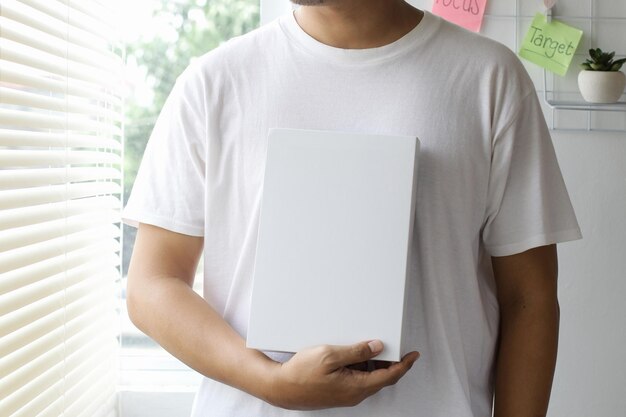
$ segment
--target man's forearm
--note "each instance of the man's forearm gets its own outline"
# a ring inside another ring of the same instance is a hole
[[[257,397],[265,399],[267,383],[264,378],[270,374],[269,367],[277,365],[258,350],[246,349],[244,339],[216,312],[182,280],[170,277],[151,277],[149,284],[128,292],[135,296],[129,296],[129,312],[136,325],[175,356],[203,375],[241,389]],[[239,372],[231,372],[235,368]]]
[[[559,318],[559,306],[556,298],[548,296],[522,300],[507,306],[501,306],[500,338],[496,368],[495,403],[494,417],[542,417],[546,415],[549,400],[557,353]]]

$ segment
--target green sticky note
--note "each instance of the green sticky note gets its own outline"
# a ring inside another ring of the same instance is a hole
[[[564,76],[570,65],[575,52],[583,35],[583,31],[579,29],[555,20],[548,23],[545,16],[541,13],[537,13],[526,35],[520,50],[519,55],[524,58],[559,75]]]

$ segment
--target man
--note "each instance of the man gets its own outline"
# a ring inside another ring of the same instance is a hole
[[[546,414],[557,349],[558,318],[556,242],[577,239],[580,235],[532,83],[515,56],[501,45],[451,25],[400,0],[316,0],[265,26],[225,44],[196,61],[178,80],[154,128],[124,219],[140,227],[129,272],[128,303],[131,319],[157,342],[204,376],[193,410],[193,416],[263,417],[282,416],[488,417],[494,403],[496,417],[542,416]],[[419,354],[413,351],[400,362],[367,373],[348,366],[372,359],[384,348],[379,341],[363,341],[350,346],[318,346],[290,356],[267,354],[244,347],[268,132],[271,127],[305,128],[419,136],[422,145],[410,283],[410,339],[422,355],[418,366],[409,372]],[[204,254],[204,300],[190,289],[200,254]]]

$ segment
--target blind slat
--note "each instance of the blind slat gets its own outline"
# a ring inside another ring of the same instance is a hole
[[[2,295],[47,278],[63,271],[91,261],[96,257],[105,254],[113,254],[120,250],[119,243],[112,237],[109,239],[99,240],[79,246],[73,250],[69,250],[62,252],[58,255],[46,258],[37,262],[34,262],[22,267],[3,273],[0,282],[0,295]]]
[[[23,308],[40,300],[69,288],[92,275],[97,274],[100,270],[114,266],[117,258],[111,254],[106,257],[101,257],[89,263],[84,263],[72,269],[68,269],[59,274],[50,277],[46,279],[21,288],[17,291],[0,296],[0,318],[5,315]]]
[[[83,316],[91,316],[95,310],[100,315],[101,304],[97,302],[98,294],[93,294],[75,302],[67,305],[65,309],[60,309],[13,332],[2,338],[2,344],[0,344],[0,356],[8,355],[31,343],[33,343],[58,328],[62,328],[64,323]]]
[[[110,317],[102,317],[93,316],[93,323],[78,327],[80,323],[74,323],[70,333],[59,332],[58,336],[56,340],[49,340],[53,344],[48,345],[48,349],[44,346],[39,347],[35,344],[29,345],[28,349],[16,352],[13,358],[20,361],[26,361],[21,366],[15,367],[10,363],[5,362],[8,373],[4,374],[0,380],[0,399],[9,396],[12,391],[16,391],[22,386],[27,384],[29,380],[39,375],[49,368],[55,365],[59,362],[57,358],[60,356],[62,361],[64,356],[80,350],[85,343],[94,339],[98,339],[102,340],[107,337],[100,336],[98,327],[106,326],[106,323]],[[43,339],[38,342],[44,342],[47,340]],[[50,333],[47,337],[51,337]],[[30,360],[26,359],[30,356]]]
[[[100,19],[94,19],[75,9],[64,6],[53,0],[20,0],[21,2],[30,6],[62,22],[69,22],[73,26],[104,39],[108,38],[113,28],[110,26],[104,25]]]
[[[65,305],[76,301],[90,294],[94,287],[93,282],[89,280],[81,283],[81,285],[69,287],[60,293],[54,294],[43,299],[33,302],[28,309],[21,309],[13,311],[0,317],[0,338],[45,316],[65,307]],[[102,276],[102,271],[101,273],[96,276]]]
[[[10,389],[6,389],[1,392],[2,398],[0,401],[0,415],[6,416],[10,416],[29,402],[32,401],[34,392],[40,392],[52,386],[58,380],[63,380],[63,364],[59,363],[54,368],[45,369],[45,372],[37,378],[34,378],[26,387],[22,386],[18,390]],[[5,381],[0,381],[0,385],[7,385]],[[61,352],[61,360],[64,358]]]
[[[109,68],[113,69],[118,68],[120,64],[118,60],[110,56],[107,57],[94,52],[91,49],[70,44],[64,40],[55,37],[47,33],[36,28],[31,27],[0,15],[0,25],[3,29],[3,37],[18,43],[29,46],[64,59],[72,60],[71,64],[76,63],[87,65],[97,68]]]
[[[87,99],[100,101],[108,104],[108,106],[117,109],[121,106],[121,98],[112,94],[108,94],[100,88],[88,83],[82,82],[72,79],[65,78],[39,70],[34,70],[26,66],[7,61],[0,60],[0,65],[3,69],[0,72],[0,83],[13,84],[17,84],[31,88],[43,89],[53,93],[67,94],[81,97]]]
[[[0,48],[2,52],[1,58],[5,60],[50,72],[64,77],[73,78],[91,83],[104,85],[103,87],[112,91],[119,91],[121,86],[115,84],[116,79],[122,78],[116,73],[122,70],[114,71],[106,71],[87,65],[79,63],[75,63],[70,67],[66,65],[66,60],[49,53],[16,42],[9,39],[0,38]]]
[[[56,166],[65,166],[71,164],[113,164],[117,165],[121,164],[121,155],[113,152],[81,151],[41,150],[0,150],[0,168],[21,167]]]
[[[118,221],[118,213],[114,211],[95,211],[88,214],[82,214],[48,222],[11,229],[3,233],[3,239],[0,243],[0,252],[5,252],[43,242],[69,234],[81,232],[93,229],[97,229],[105,225]]]
[[[89,16],[94,19],[106,22],[110,29],[114,29],[116,20],[117,18],[115,14],[110,8],[106,7],[106,3],[100,3],[96,1],[93,1],[89,3],[73,0],[58,0],[58,1],[79,11]]]
[[[80,100],[70,97],[52,97],[45,95],[17,90],[12,88],[0,87],[0,93],[3,103],[8,104],[58,112],[67,112],[80,114],[95,118],[109,120],[116,122],[120,122],[121,118],[120,114],[106,107],[90,104],[90,100]],[[44,93],[49,94],[49,92]]]
[[[45,390],[14,413],[11,417],[30,417],[34,416],[41,417],[47,416],[50,417],[58,417],[63,415],[65,388],[65,381],[61,380],[53,384]]]
[[[102,375],[98,375],[98,379],[94,380],[89,386],[75,402],[67,407],[66,413],[67,417],[98,417],[102,415],[102,408],[107,405],[108,400],[114,395],[114,391],[109,388],[115,383],[114,374],[110,371]]]
[[[84,391],[82,387],[90,385],[90,382],[96,381],[106,374],[110,374],[116,371],[107,363],[100,360],[92,360],[98,356],[92,356],[89,360],[83,361],[83,363],[71,371],[67,373],[66,380],[72,387],[67,392],[67,400],[70,404],[79,399]]]
[[[85,116],[73,115],[63,116],[46,114],[42,112],[13,110],[0,108],[0,124],[9,127],[21,127],[28,128],[35,126],[41,129],[49,129],[66,130],[89,132],[103,132],[110,135],[121,135],[122,131],[120,127],[116,125],[91,119]]]
[[[68,27],[65,21],[61,21],[46,14],[33,7],[24,4],[16,0],[3,0],[2,8],[0,8],[0,15],[19,22],[75,44],[92,48],[103,53],[111,54],[109,45],[106,39],[96,36],[88,32],[75,27]]]
[[[40,223],[65,217],[93,211],[104,210],[116,210],[121,208],[121,201],[117,198],[109,196],[103,197],[94,197],[75,200],[65,201],[22,208],[0,211],[0,231],[23,226]]]
[[[98,148],[116,150],[121,150],[121,144],[118,140],[108,137],[83,135],[42,132],[35,132],[23,130],[0,129],[0,146],[15,147],[59,147],[80,148]]]
[[[79,198],[90,197],[109,194],[118,194],[122,191],[120,185],[112,182],[91,182],[87,183],[78,183],[66,185],[53,185],[46,187],[36,187],[18,190],[8,190],[0,191],[0,209],[9,209],[63,201],[70,199]]]
[[[114,168],[100,167],[71,167],[69,168],[49,168],[25,169],[9,170],[11,169],[0,170],[0,190],[20,188],[26,188],[54,184],[63,184],[69,182],[77,182],[92,181],[112,179],[117,180],[121,179],[121,174],[120,170]],[[0,212],[0,219],[2,214]]]
[[[82,361],[86,360],[102,341],[102,338],[94,338],[91,340],[86,339],[82,347],[74,351],[68,355],[62,350],[58,352],[49,353],[45,356],[37,363],[38,367],[29,366],[25,368],[23,374],[12,374],[12,378],[8,377],[0,381],[0,415],[10,415],[17,410],[36,397],[38,393],[50,387],[60,379],[63,379],[64,374],[80,365]],[[57,361],[54,355],[60,355],[60,359]],[[54,364],[50,367],[46,366],[48,364]],[[39,363],[44,362],[43,366]]]
[[[109,226],[96,230],[71,234],[64,237],[53,239],[23,248],[20,248],[5,252],[0,253],[0,273],[7,272],[16,269],[50,258],[61,255],[65,253],[93,243],[109,241],[108,239],[120,236],[120,229],[110,224]]]
[[[63,343],[67,337],[70,337],[91,326],[98,322],[98,316],[95,310],[91,310],[89,314],[82,315],[72,320],[66,320],[65,326],[57,326],[50,332],[39,338],[22,349],[14,351],[7,355],[0,358],[0,379],[8,375],[23,366],[31,362],[49,350]]]
[[[85,328],[79,333],[71,336],[62,343],[46,352],[24,366],[6,376],[0,380],[0,415],[7,415],[1,413],[5,400],[8,402],[16,402],[14,396],[21,397],[28,393],[20,392],[25,387],[31,384],[48,371],[66,363],[66,359],[76,354],[89,355],[89,351],[85,352],[87,346],[92,343],[97,342],[102,343],[107,337],[99,333],[97,325],[103,326],[107,318],[95,321],[94,326],[89,326]]]
[[[74,396],[67,398],[75,389],[82,390],[84,386],[88,386],[89,381],[93,378],[92,375],[99,372],[110,371],[106,369],[105,364],[100,361],[94,361],[93,358],[97,358],[102,356],[106,353],[108,346],[104,345],[93,353],[90,359],[84,361],[68,373],[65,380],[56,382],[42,393],[35,398],[28,402],[28,404],[15,413],[12,417],[31,417],[35,415],[38,417],[58,417],[62,415],[67,403],[66,400],[71,402]],[[70,390],[64,391],[65,385],[70,386]],[[62,395],[57,394],[61,389]]]

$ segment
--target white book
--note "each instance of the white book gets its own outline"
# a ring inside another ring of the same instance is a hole
[[[380,338],[386,348],[376,359],[396,361],[413,349],[405,343],[404,331],[407,296],[405,292],[415,211],[419,141],[416,137],[290,129],[271,129],[269,135],[247,342],[248,347],[267,351],[296,352],[308,347],[323,344],[348,344]]]

